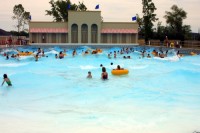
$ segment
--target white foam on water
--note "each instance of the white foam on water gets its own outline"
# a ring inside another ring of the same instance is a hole
[[[25,60],[30,58],[34,58],[33,55],[29,55],[31,56],[21,56],[20,55],[19,60]]]
[[[89,65],[83,66],[81,64],[80,68],[83,70],[89,70],[94,69],[98,69],[100,67],[97,67]]]
[[[6,64],[0,64],[0,67],[16,67],[28,65],[30,63],[19,63],[21,64],[17,63],[8,63]]]
[[[158,57],[154,57],[154,59],[166,61],[170,61],[175,62],[180,60],[180,58],[179,57],[175,55],[175,56],[168,57],[162,58]]]
[[[110,65],[108,66],[104,66],[108,69],[116,69],[117,67],[117,65]],[[124,66],[119,65],[122,67]]]
[[[148,67],[148,65],[137,65],[129,67],[131,69],[144,69]]]
[[[45,52],[45,54],[58,54],[59,52],[55,50],[52,50],[48,52]]]
[[[200,64],[196,63],[192,63],[193,65],[200,66]]]
[[[174,62],[181,60],[180,59],[176,54],[175,56],[169,57],[167,58],[171,61],[175,61]]]
[[[13,49],[7,49],[3,50],[0,54],[3,54],[9,52],[17,52],[17,50]]]

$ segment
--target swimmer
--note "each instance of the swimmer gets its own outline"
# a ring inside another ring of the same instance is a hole
[[[108,53],[108,58],[111,59],[111,55],[109,54]]]
[[[8,86],[12,86],[11,82],[7,75],[8,74],[4,74],[3,76],[3,80],[2,85],[2,87],[5,81],[8,85]]]
[[[58,57],[58,55],[56,53],[55,56],[56,60]]]
[[[13,53],[11,56],[11,58],[15,58],[16,57]]]
[[[121,68],[120,65],[117,65],[117,68],[114,70],[123,70],[125,68]]]
[[[9,58],[9,55],[7,53],[6,60],[10,59]]]
[[[42,52],[41,48],[38,48],[37,52],[38,54]]]
[[[102,67],[102,70],[101,79],[105,80],[108,79],[108,73],[106,72],[106,68],[104,67]]]
[[[63,55],[62,51],[60,51],[59,56],[60,59],[64,58],[64,53]]]
[[[75,48],[72,54],[72,56],[78,55],[77,54]]]
[[[38,61],[39,57],[39,55],[37,54],[33,57],[35,57],[35,61]]]
[[[165,56],[163,53],[159,53],[159,57],[162,58],[166,57]]]
[[[116,55],[116,51],[114,51],[114,58],[116,58],[117,54]]]
[[[132,57],[128,56],[127,55],[127,59],[130,59]]]
[[[45,57],[44,51],[42,49],[42,57]]]
[[[148,53],[147,58],[151,58],[150,53],[149,55]]]
[[[89,70],[87,78],[92,78],[92,75],[90,71]]]

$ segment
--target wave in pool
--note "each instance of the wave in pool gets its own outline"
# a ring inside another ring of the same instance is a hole
[[[136,65],[132,67],[128,67],[131,69],[144,69],[148,67],[148,65]]]
[[[48,52],[45,52],[45,54],[59,54],[59,52],[55,50],[52,50]]]
[[[85,70],[98,69],[100,68],[98,67],[88,65],[84,66],[83,66],[81,64],[80,69]]]
[[[158,57],[154,57],[154,59],[166,61],[170,61],[175,62],[180,60],[181,59],[177,56],[171,56],[173,57],[168,57],[162,58]]]
[[[0,64],[0,67],[18,67],[28,65],[30,63],[19,63],[21,64],[17,63],[8,63],[6,64]]]

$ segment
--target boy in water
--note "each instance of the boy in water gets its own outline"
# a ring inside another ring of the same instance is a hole
[[[12,86],[10,79],[7,77],[7,74],[4,74],[3,77],[4,81],[3,79],[2,85],[2,87],[5,81],[8,85],[8,86]]]

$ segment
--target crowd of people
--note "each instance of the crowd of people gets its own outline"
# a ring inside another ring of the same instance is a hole
[[[35,59],[35,61],[38,61],[40,57],[49,57],[47,56],[46,56],[44,50],[40,48],[38,48],[36,52],[22,51],[18,51],[18,53],[17,54],[13,54],[10,56],[9,54],[5,53],[2,55],[6,57],[6,61],[7,60],[10,58],[14,58],[19,59],[21,55],[22,56],[26,56],[33,55]],[[136,51],[132,48],[122,48],[121,50],[109,52],[107,56],[109,60],[110,59],[113,58],[122,57],[119,55],[122,55],[123,59],[131,59],[131,57],[132,56],[128,55]],[[155,49],[150,53],[145,50],[137,51],[139,52],[141,56],[139,57],[140,59],[145,57],[147,58],[151,58],[151,56],[157,57],[164,58],[168,56],[168,50],[164,51],[160,50],[155,50]],[[90,50],[92,49],[87,49],[86,51],[82,50],[82,55],[93,54],[103,53],[101,49]],[[107,74],[106,69],[101,63],[100,67],[102,67],[102,70],[101,79],[105,80],[108,79],[108,72]],[[65,51],[60,51],[59,54],[55,54],[55,58],[58,59],[63,59],[66,55],[66,49],[63,50]],[[5,75],[4,73],[3,77],[3,81],[2,85],[3,85],[5,81],[8,85],[8,86],[12,86],[11,82],[6,73]],[[92,79],[92,75],[91,71],[89,71],[87,77],[88,78]],[[77,53],[75,49],[74,49],[72,53],[72,55],[73,57],[77,55]],[[122,70],[125,68],[121,68],[119,64],[115,70]],[[177,55],[177,56],[181,57],[182,56],[178,50]],[[127,56],[123,55],[126,54]],[[113,64],[112,62],[111,65]]]
[[[4,53],[3,56],[5,56],[7,60],[10,58],[14,58],[19,59],[21,55],[22,56],[30,56],[32,55],[35,59],[35,61],[38,61],[40,57],[49,57],[47,56],[46,56],[44,50],[40,48],[38,48],[37,51],[31,51],[33,52],[27,51],[19,51],[19,49],[17,54],[12,54],[11,57],[8,53]],[[128,55],[135,52],[134,48],[123,48],[120,50],[115,50],[110,52],[109,51],[107,55],[108,59],[115,58],[123,57],[121,58],[125,59],[131,59],[131,57],[132,56]],[[139,57],[140,59],[145,57],[148,58],[157,57],[164,58],[168,56],[168,50],[162,51],[164,50],[157,49],[157,50],[155,49],[150,53],[149,49],[147,52],[144,48],[143,50],[137,51],[138,52],[140,56]],[[93,49],[89,49],[85,50],[82,50],[82,55],[95,54],[97,54],[102,53],[102,49],[98,49],[92,50]],[[55,54],[55,58],[57,59],[61,59],[65,58],[67,52],[65,48],[64,50],[59,52],[60,53]],[[76,49],[74,49],[72,53],[72,55],[74,58],[77,54],[78,56]],[[177,56],[182,57],[182,54],[181,56],[178,50],[177,55]],[[193,52],[191,52],[191,55],[197,55]]]

